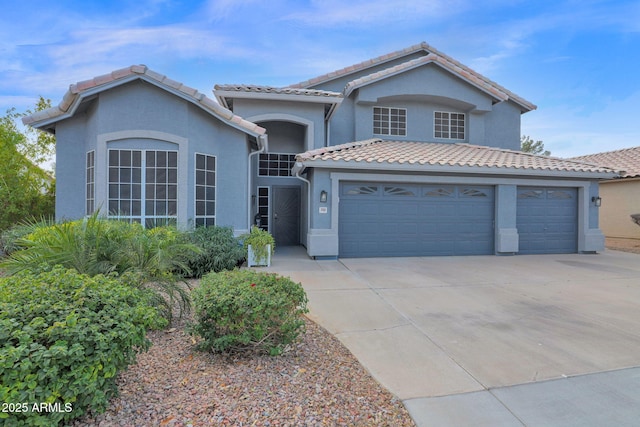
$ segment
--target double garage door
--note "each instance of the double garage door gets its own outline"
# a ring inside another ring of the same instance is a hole
[[[339,222],[339,257],[435,256],[458,255],[482,255],[494,253],[494,223],[495,201],[494,188],[490,186],[458,185],[375,183],[344,182],[340,187]],[[552,253],[575,252],[577,239],[577,206],[576,189],[518,188],[517,225],[520,237],[520,253]]]
[[[463,255],[493,254],[494,191],[492,187],[484,186],[411,185],[380,183],[342,183],[339,210],[339,256],[344,257]]]

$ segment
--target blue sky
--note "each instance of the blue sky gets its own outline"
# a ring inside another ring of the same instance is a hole
[[[266,0],[183,0],[95,0],[17,1],[0,0],[0,114],[15,106],[20,112],[32,107],[40,94],[58,104],[70,84],[134,64],[141,64],[210,95],[214,84],[239,83],[284,86],[424,41],[537,105],[539,109],[522,116],[522,133],[542,142],[556,156],[573,156],[640,145],[640,1],[540,0],[536,1],[500,0]]]

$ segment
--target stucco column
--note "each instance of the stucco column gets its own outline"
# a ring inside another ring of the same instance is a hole
[[[578,249],[580,253],[593,253],[605,251],[605,236],[599,228],[599,209],[592,200],[593,197],[599,196],[599,183],[596,181],[591,181],[587,188],[579,189],[579,226]]]
[[[516,225],[517,205],[517,185],[496,185],[495,210],[495,252],[498,254],[514,254],[518,252],[519,248],[519,237]]]

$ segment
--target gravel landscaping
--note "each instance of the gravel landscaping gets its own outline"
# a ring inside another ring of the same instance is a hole
[[[611,238],[606,238],[606,248],[608,249],[621,251],[640,254],[640,239]]]
[[[345,347],[332,335],[307,318],[305,337],[281,357],[259,356],[233,357],[195,351],[195,340],[185,332],[185,321],[178,321],[167,330],[150,332],[149,337],[154,344],[149,351],[138,356],[138,363],[119,375],[118,381],[120,395],[112,400],[107,411],[94,417],[88,416],[76,420],[74,426],[196,426],[230,425],[237,426],[314,426],[318,425],[371,426],[414,426],[413,422],[401,402],[376,382]]]

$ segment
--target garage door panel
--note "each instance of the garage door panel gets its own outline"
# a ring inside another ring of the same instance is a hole
[[[412,223],[405,223],[397,224],[397,232],[399,235],[403,235],[414,236],[419,233],[418,232],[418,224],[414,222]]]
[[[454,242],[449,240],[441,239],[433,239],[435,240],[424,241],[420,248],[420,252],[425,256],[434,256],[449,255],[453,255],[454,251]]]
[[[517,208],[517,227],[520,240],[519,245],[519,253],[528,254],[563,253],[577,253],[577,188],[533,188],[519,187],[518,191]]]
[[[341,185],[339,215],[340,257],[388,256],[411,256],[493,254],[493,237],[494,193],[492,187],[478,186],[404,185],[347,183]],[[366,227],[354,227],[361,220],[370,224]],[[380,189],[374,194],[364,194],[371,188]],[[346,227],[353,228],[347,232]]]
[[[355,230],[357,234],[373,234],[379,231],[379,224],[376,222],[363,222],[363,223],[356,225]]]
[[[398,211],[398,205],[402,205],[402,216],[411,216],[409,215],[418,216],[419,212],[418,202],[412,202],[396,203],[388,201],[385,201],[380,204],[380,214],[391,217],[397,217]]]

